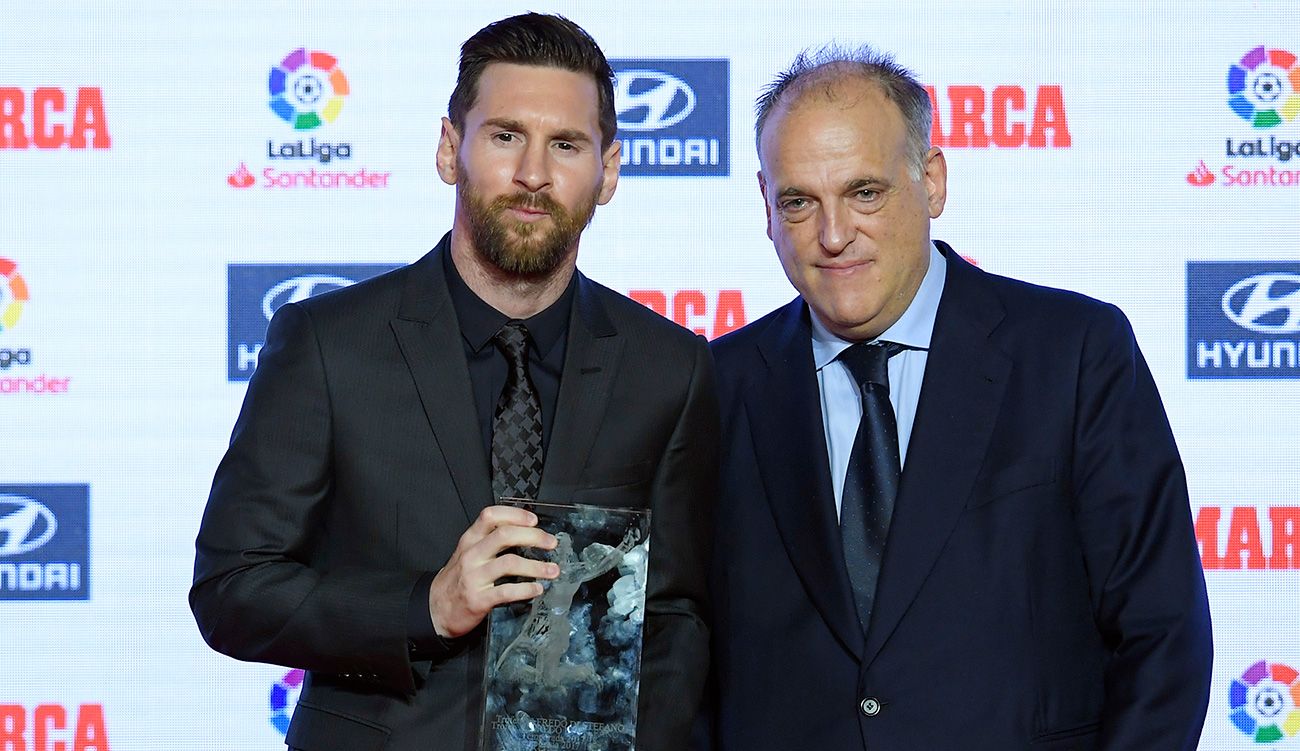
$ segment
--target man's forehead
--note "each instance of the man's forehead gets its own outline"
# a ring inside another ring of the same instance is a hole
[[[549,65],[531,65],[507,62],[492,62],[484,68],[478,83],[478,100],[482,100],[485,94],[513,96],[532,94],[580,99],[589,97],[594,107],[599,99],[595,79],[589,74]]]
[[[760,159],[765,161],[775,155],[774,150],[813,147],[815,141],[845,141],[844,146],[852,146],[850,134],[857,133],[860,140],[880,143],[906,139],[906,125],[896,104],[890,100],[878,84],[854,76],[855,80],[842,80],[809,87],[789,99],[783,97],[773,110],[764,126],[760,141]]]
[[[468,113],[482,120],[531,116],[542,117],[559,127],[591,129],[599,127],[599,96],[595,80],[590,75],[557,67],[495,62],[485,67],[478,83],[477,96]]]

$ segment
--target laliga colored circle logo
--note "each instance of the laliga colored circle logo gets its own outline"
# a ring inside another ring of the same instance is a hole
[[[271,69],[269,80],[270,108],[281,118],[298,130],[310,130],[318,127],[324,122],[333,122],[339,115],[345,98],[350,92],[347,78],[337,66],[337,59],[325,52],[299,49],[290,53],[275,67]]]
[[[1269,128],[1294,119],[1300,112],[1300,67],[1295,54],[1279,49],[1266,50],[1262,45],[1246,53],[1240,61],[1229,68],[1227,81],[1230,109],[1257,128]]]
[[[1257,743],[1271,743],[1296,735],[1300,730],[1300,674],[1292,667],[1279,663],[1269,664],[1263,660],[1252,665],[1237,679],[1232,682],[1229,689],[1230,719],[1239,730]]]
[[[289,671],[278,681],[273,685],[270,692],[271,722],[281,735],[286,735],[304,678],[305,672],[300,669],[294,669]]]
[[[16,263],[7,259],[0,257],[0,333],[15,326],[21,314],[24,304],[29,298],[29,293],[24,279],[17,271]]]

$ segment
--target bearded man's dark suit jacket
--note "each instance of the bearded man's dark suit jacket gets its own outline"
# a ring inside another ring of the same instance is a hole
[[[948,268],[869,628],[865,636],[857,619],[840,543],[810,339],[809,311],[801,298],[714,344],[723,418],[722,483],[713,561],[715,690],[712,741],[720,751],[859,749],[870,751],[1011,751],[1015,749],[1146,751],[1195,748],[1205,713],[1211,668],[1209,615],[1182,467],[1155,385],[1125,318],[1113,305],[984,273],[940,243]]]
[[[218,468],[199,536],[191,604],[205,640],[220,652],[242,659],[303,668],[309,672],[286,742],[301,750],[402,751],[467,748],[478,733],[483,669],[482,628],[455,642],[433,660],[412,661],[407,654],[408,605],[417,580],[446,563],[462,533],[493,498],[462,342],[440,255],[449,247],[446,241],[413,265],[276,311],[225,457]],[[704,615],[707,533],[716,494],[717,408],[711,359],[705,341],[613,291],[579,275],[568,331],[567,347],[539,499],[653,509],[638,748],[678,751],[693,718],[707,669],[708,636]]]

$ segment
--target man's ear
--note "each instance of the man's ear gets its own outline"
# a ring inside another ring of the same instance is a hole
[[[602,168],[603,172],[601,188],[597,198],[597,205],[605,205],[612,199],[619,179],[621,155],[621,140],[615,139],[605,151],[602,157]]]
[[[461,141],[461,135],[447,117],[443,117],[441,121],[441,131],[436,156],[436,165],[439,176],[447,185],[456,185],[458,177],[457,173],[458,157]]]
[[[946,203],[946,180],[947,176],[946,159],[942,151],[937,147],[932,147],[927,154],[925,160],[925,169],[922,178],[928,196],[929,214],[932,219],[940,217]]]
[[[761,170],[756,173],[762,197],[767,220],[766,225],[766,230],[768,238],[774,240],[771,226],[772,214],[771,206],[767,197],[767,186],[765,178]]]

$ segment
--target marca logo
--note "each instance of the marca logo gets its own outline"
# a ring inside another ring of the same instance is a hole
[[[609,61],[615,72],[615,102],[621,146],[621,174],[625,176],[724,176],[729,174],[729,62],[724,59],[628,59]]]
[[[1288,664],[1260,660],[1248,667],[1229,685],[1229,719],[1237,729],[1257,744],[1270,744],[1300,734],[1300,673]]]
[[[933,145],[945,148],[1068,148],[1073,144],[1061,85],[1039,85],[1031,96],[1024,87],[1016,85],[1002,85],[991,88],[968,85],[947,86],[941,97],[936,86],[925,86],[933,107],[931,140]]]
[[[1300,570],[1300,506],[1275,506],[1262,510],[1253,506],[1238,506],[1227,509],[1217,506],[1203,506],[1197,512],[1195,520],[1195,533],[1200,546],[1203,568],[1207,570]],[[1266,540],[1262,532],[1269,533]]]
[[[394,264],[321,264],[313,265],[231,264],[228,268],[228,381],[248,381],[256,365],[258,355],[263,345],[268,322],[279,307],[285,304],[304,300],[312,296],[349,286],[353,283],[399,267]]]
[[[88,580],[89,518],[89,485],[0,485],[0,600],[84,600],[89,598]]]
[[[103,704],[80,704],[70,708],[62,704],[40,704],[31,709],[19,704],[0,704],[0,751],[110,751]]]
[[[0,87],[0,149],[105,149],[112,147],[101,89],[97,87],[81,87],[71,94],[59,87],[39,87],[29,92],[17,87]],[[70,100],[72,112],[67,112]]]
[[[1189,262],[1187,268],[1187,372],[1189,378],[1300,378],[1300,261],[1272,262]]]
[[[711,298],[700,290],[681,290],[670,293],[657,290],[630,290],[627,296],[701,336],[713,339],[743,327],[747,323],[743,293],[739,290],[721,290]]]

